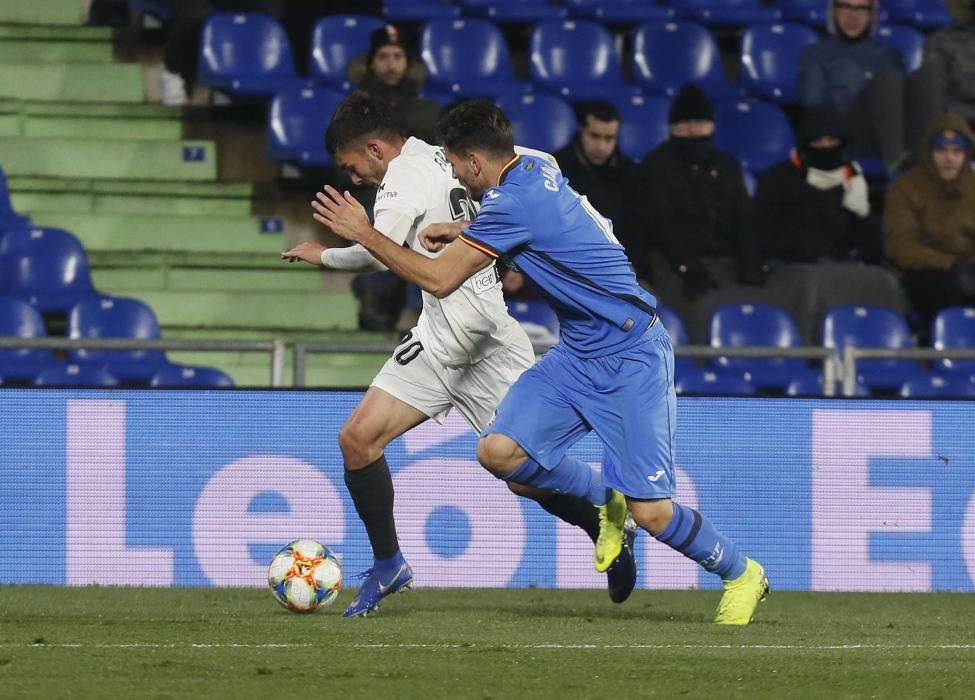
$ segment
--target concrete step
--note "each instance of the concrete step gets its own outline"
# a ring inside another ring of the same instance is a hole
[[[83,25],[87,18],[85,12],[85,3],[80,0],[4,0],[0,5],[0,22],[13,24],[36,25]]]
[[[35,100],[70,102],[97,102],[140,103],[144,101],[143,75],[141,66],[133,64],[62,63],[0,63],[0,99]]]

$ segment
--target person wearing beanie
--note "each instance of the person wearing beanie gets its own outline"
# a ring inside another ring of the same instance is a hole
[[[884,215],[887,254],[891,262],[902,274],[902,285],[926,326],[941,308],[975,303],[975,173],[972,169],[974,135],[963,116],[952,112],[934,117],[925,131],[920,150],[923,154],[921,161],[891,186],[886,195]]]
[[[950,110],[963,115],[971,127],[975,128],[975,0],[947,0],[947,8],[952,18],[952,25],[940,29],[928,35],[925,40],[923,62],[924,70],[929,73],[929,81],[935,91],[933,109],[935,113]]]
[[[906,93],[914,89],[917,80],[906,86],[902,58],[896,49],[874,39],[878,21],[878,0],[830,0],[827,18],[827,36],[805,48],[800,59],[798,84],[802,107],[830,107],[838,110],[851,125],[850,145],[854,155],[881,157],[889,174],[900,168],[907,156],[906,144],[914,118],[908,119]]]
[[[753,217],[756,234],[766,257],[787,262],[804,263],[852,260],[874,264],[881,262],[882,234],[880,228],[871,218],[867,184],[860,167],[849,155],[848,140],[841,115],[831,108],[812,108],[803,115],[796,138],[797,146],[788,159],[772,166],[759,176],[753,207]]]
[[[718,150],[713,144],[715,128],[713,106],[701,89],[694,85],[684,85],[674,99],[669,114],[670,138],[648,154],[640,166],[638,185],[641,229],[635,230],[630,252],[637,270],[652,268],[652,286],[662,297],[663,303],[678,308],[692,336],[700,337],[713,301],[711,291],[740,284],[763,285],[767,272],[750,221],[750,203],[741,168],[736,159]],[[675,272],[679,281],[672,287]]]

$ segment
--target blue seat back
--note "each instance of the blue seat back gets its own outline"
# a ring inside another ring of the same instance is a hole
[[[808,26],[797,24],[778,23],[753,26],[747,29],[741,39],[740,61],[741,67],[741,82],[749,94],[787,103],[795,102],[798,98],[797,85],[799,59],[805,47],[820,40],[817,33]]]
[[[325,149],[324,136],[331,117],[345,96],[332,88],[288,88],[277,94],[272,101],[269,109],[268,156],[271,160],[292,162],[312,166],[322,166],[330,164],[332,160]]]
[[[651,96],[635,96],[617,103],[621,117],[619,140],[619,147],[624,154],[635,160],[640,160],[669,137],[668,115],[671,103],[667,98]]]
[[[939,312],[932,324],[931,336],[933,347],[937,349],[965,348],[970,349],[975,348],[975,307],[950,307]],[[975,360],[964,360],[947,359],[936,361],[934,368],[938,371],[975,375]]]
[[[740,377],[708,371],[685,371],[678,379],[675,386],[678,394],[707,394],[724,395],[733,394],[752,395],[756,393],[755,387]]]
[[[649,93],[673,96],[684,83],[697,83],[708,93],[727,92],[729,87],[721,65],[720,51],[714,38],[704,26],[688,22],[667,22],[663,23],[647,23],[640,26],[634,36],[633,61],[633,79]]]
[[[311,75],[314,81],[337,89],[346,89],[350,87],[346,74],[348,63],[353,59],[368,52],[371,33],[385,26],[384,21],[375,17],[359,15],[336,15],[324,17],[316,23],[312,36],[311,59]]]
[[[233,81],[245,82],[249,79],[276,79],[285,81],[293,78],[295,73],[293,57],[289,41],[282,27],[271,17],[255,13],[215,13],[209,17],[203,28],[199,72],[201,84],[234,87]]]
[[[50,364],[38,374],[34,381],[35,386],[59,387],[66,386],[93,387],[111,387],[119,385],[119,380],[107,368],[96,365],[89,365],[69,364],[57,362]]]
[[[420,41],[421,56],[427,69],[427,79],[432,88],[440,90],[450,90],[453,83],[483,80],[515,82],[508,46],[501,31],[490,21],[479,19],[439,19],[428,22],[422,30]]]
[[[564,87],[579,84],[611,86],[623,83],[622,73],[612,35],[601,25],[587,21],[551,21],[538,24],[532,34],[530,48],[531,65],[530,70],[532,82],[541,89],[552,92],[560,92]]]
[[[899,392],[901,397],[908,398],[975,398],[975,383],[966,378],[958,376],[946,376],[930,375],[911,379],[904,383]]]
[[[155,314],[149,306],[140,300],[129,298],[101,296],[82,300],[68,314],[68,335],[72,338],[127,338],[145,340],[159,339],[161,334],[158,321]],[[165,360],[163,351],[131,350],[102,350],[80,349],[69,351],[69,361],[79,364],[100,364],[108,367],[114,375],[123,380],[149,381]]]
[[[658,304],[656,308],[656,312],[660,323],[662,323],[667,330],[674,346],[685,345],[688,343],[688,336],[685,325],[676,311],[664,305]]]
[[[19,297],[29,302],[43,312],[65,312],[80,300],[96,293],[91,280],[87,256],[82,244],[74,235],[61,229],[51,228],[19,228],[5,231],[0,239],[0,293]]]
[[[421,22],[436,18],[455,17],[461,14],[461,8],[448,0],[385,0],[383,8],[383,14],[389,21],[396,22],[402,21],[407,22]]]
[[[783,18],[792,21],[801,22],[816,27],[825,27],[830,5],[829,0],[779,0],[778,6],[782,9]]]
[[[215,368],[207,367],[198,367],[175,364],[167,364],[158,370],[149,381],[149,385],[153,387],[183,387],[188,388],[192,387],[209,388],[230,388],[235,386],[233,380],[225,373]]]
[[[924,34],[914,28],[900,25],[887,25],[879,28],[874,36],[877,40],[893,47],[899,51],[903,59],[906,70],[911,73],[921,67],[924,47]]]
[[[566,9],[548,0],[456,0],[458,5],[467,13],[486,17],[496,22],[535,22],[559,19],[567,15]]]
[[[662,4],[646,0],[563,0],[563,4],[568,9],[570,16],[581,18],[590,18],[603,22],[632,22],[659,21],[671,19],[676,15],[675,8],[668,4]]]
[[[576,116],[570,105],[562,99],[553,95],[542,94],[507,96],[499,98],[496,102],[512,123],[516,144],[552,153],[556,152],[572,140],[577,128]]]
[[[715,106],[715,120],[716,124],[715,141],[718,148],[736,157],[744,168],[754,173],[759,173],[771,165],[788,158],[794,146],[794,135],[786,115],[776,105],[750,100],[718,102]]]
[[[823,324],[823,346],[841,351],[848,345],[869,348],[907,348],[914,347],[914,342],[905,319],[895,311],[883,307],[850,305],[837,307],[828,311]]]
[[[950,24],[951,18],[946,7],[946,3],[942,0],[885,0],[882,6],[891,21],[924,29],[931,29]]]
[[[47,335],[42,316],[36,309],[23,300],[10,296],[0,296],[0,336],[27,338],[43,338]],[[49,350],[18,348],[0,350],[0,374],[8,379],[28,379],[34,377],[41,368],[51,361],[51,354]]]
[[[762,346],[788,348],[800,346],[802,342],[796,322],[785,309],[766,304],[732,304],[720,307],[712,314],[709,331],[710,345],[715,348],[728,347]],[[754,381],[762,386],[769,384],[785,386],[793,373],[797,376],[805,370],[805,362],[800,359],[718,357],[710,362],[715,369],[755,374]]]

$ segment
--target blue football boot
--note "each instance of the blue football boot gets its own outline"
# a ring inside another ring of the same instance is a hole
[[[630,595],[635,588],[638,572],[634,547],[634,543],[637,529],[632,517],[628,517],[624,526],[623,546],[619,555],[607,571],[607,585],[610,598],[615,604],[623,603]]]
[[[357,595],[343,613],[343,617],[364,617],[378,612],[382,600],[391,594],[404,592],[412,587],[413,575],[411,568],[400,552],[394,557],[388,560],[375,562],[373,567],[358,576],[364,580]]]

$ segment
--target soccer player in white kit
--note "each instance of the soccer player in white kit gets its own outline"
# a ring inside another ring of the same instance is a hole
[[[350,618],[376,613],[383,598],[410,587],[413,573],[399,549],[393,513],[393,484],[383,450],[394,439],[430,418],[442,422],[452,407],[458,409],[478,434],[489,424],[501,399],[520,374],[534,363],[534,353],[526,333],[507,311],[496,266],[478,272],[451,295],[441,299],[425,292],[418,324],[403,338],[339,433],[348,490],[370,539],[375,561],[358,593],[343,615]],[[359,92],[345,99],[336,111],[326,134],[326,147],[336,163],[350,174],[354,183],[378,187],[374,208],[374,227],[394,241],[430,257],[438,255],[422,248],[417,233],[431,225],[464,226],[476,213],[466,189],[455,178],[442,150],[415,138],[404,138],[395,127],[387,104]],[[605,522],[608,511],[579,496],[536,489],[508,482],[512,492],[535,499],[546,511],[584,530],[595,543],[600,537],[600,514]],[[305,242],[282,254],[282,258],[340,270],[387,269],[360,245],[328,249],[316,242]],[[608,575],[610,598],[623,603],[635,586],[636,570],[630,531]],[[619,530],[619,522],[607,531]]]

